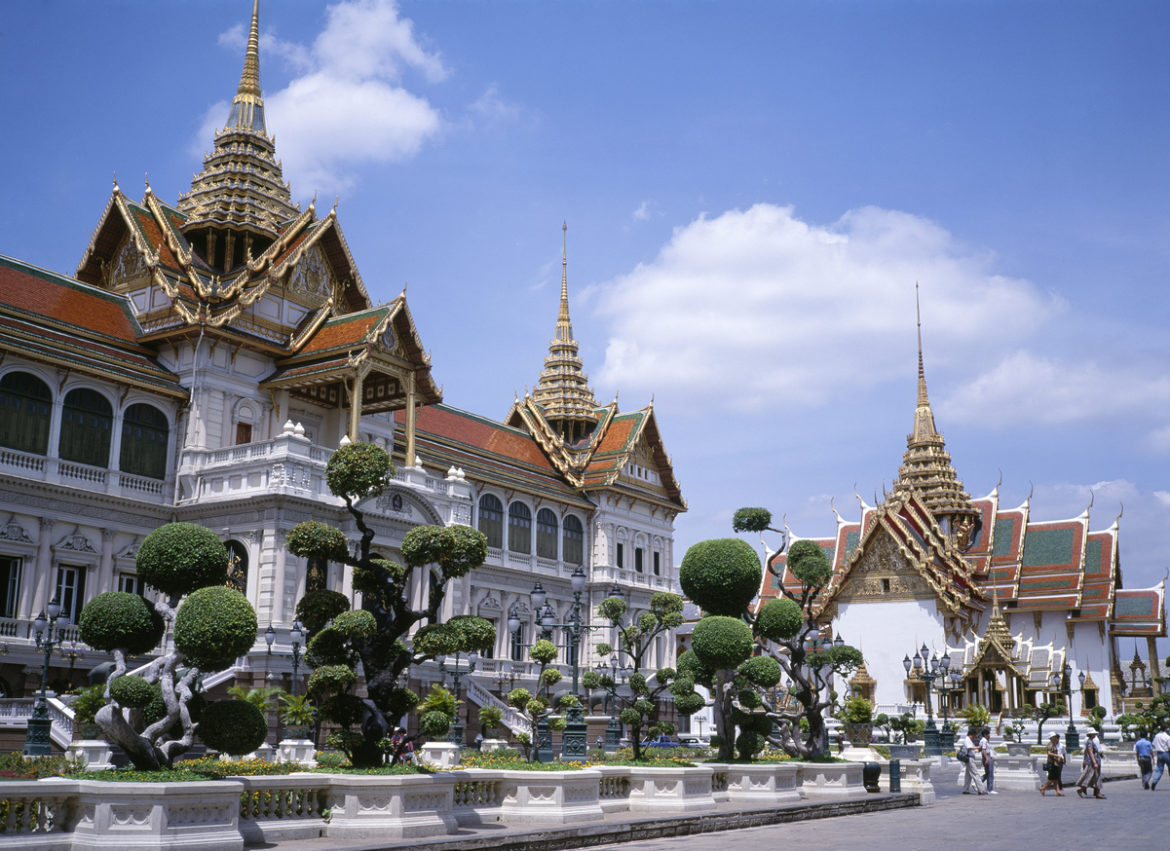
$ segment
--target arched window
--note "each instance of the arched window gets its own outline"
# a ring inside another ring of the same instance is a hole
[[[503,548],[503,507],[501,501],[492,494],[484,494],[479,501],[479,510],[478,529],[486,536],[488,547]]]
[[[229,562],[225,585],[242,593],[247,594],[248,555],[247,551],[243,544],[235,540],[230,540],[225,544],[229,557]]]
[[[59,456],[62,460],[71,461],[104,468],[110,464],[109,452],[113,420],[111,403],[103,395],[91,389],[79,388],[71,391],[65,396],[59,442]]]
[[[558,521],[555,513],[546,507],[537,513],[537,557],[556,560],[557,554]]]
[[[51,414],[52,396],[49,387],[42,381],[30,373],[12,372],[0,379],[0,445],[21,451],[43,455],[47,454]]]
[[[531,534],[532,518],[530,509],[524,504],[520,502],[514,502],[509,506],[508,519],[508,550],[523,554],[531,554]]]
[[[580,521],[575,515],[569,515],[564,518],[562,541],[563,560],[569,564],[583,564],[583,529]]]
[[[139,403],[132,405],[126,410],[123,427],[119,469],[124,472],[156,479],[166,479],[166,459],[169,425],[166,416],[154,406]]]

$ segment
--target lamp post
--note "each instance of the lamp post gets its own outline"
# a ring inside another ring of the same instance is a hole
[[[301,651],[305,637],[303,628],[299,620],[294,620],[290,630],[291,657],[293,668],[291,686],[291,695],[295,697],[298,693],[299,665],[303,655]],[[273,626],[269,624],[264,635],[267,646],[267,654],[272,655],[272,649],[276,636]]]
[[[597,671],[600,675],[609,672],[611,685],[606,689],[609,695],[609,712],[610,716],[605,733],[605,751],[612,753],[618,749],[620,742],[622,729],[616,713],[617,703],[617,692],[619,685],[624,684],[633,670],[631,666],[621,667],[616,653],[611,656],[608,666],[604,661],[599,660],[596,666]]]
[[[1072,669],[1070,664],[1066,661],[1061,670],[1053,672],[1051,676],[1051,683],[1058,692],[1063,692],[1066,697],[1066,705],[1069,716],[1069,722],[1066,734],[1066,748],[1070,753],[1079,749],[1079,735],[1074,724],[1071,700],[1071,689]],[[1081,671],[1080,678],[1083,687],[1085,676]]]
[[[67,643],[63,641],[59,643],[58,652],[61,657],[69,660],[69,673],[68,680],[70,688],[72,691],[74,671],[76,661],[85,658],[84,645],[75,639]]]
[[[940,696],[944,723],[939,736],[940,750],[944,752],[954,749],[955,730],[949,723],[949,699],[951,694],[959,690],[962,677],[958,670],[950,670],[947,675],[941,677],[936,688]]]
[[[946,652],[941,659],[935,654],[928,659],[929,650],[924,643],[920,650],[916,651],[912,661],[908,655],[904,658],[903,665],[907,675],[913,674],[924,682],[925,688],[925,702],[927,714],[927,722],[924,733],[924,752],[928,757],[941,754],[939,732],[934,722],[931,697],[931,685],[936,678],[947,676],[952,661]]]
[[[478,657],[476,653],[471,653],[466,656],[466,667],[461,666],[461,653],[456,651],[453,666],[448,668],[446,657],[439,657],[437,661],[440,671],[444,674],[451,672],[454,683],[454,693],[457,701],[461,692],[461,681],[463,676],[471,674],[477,669]],[[449,736],[449,742],[463,748],[463,735],[464,729],[457,708],[455,718]]]
[[[568,629],[572,658],[572,692],[578,703],[568,709],[565,729],[562,735],[562,757],[585,759],[587,755],[587,729],[581,706],[579,682],[580,668],[580,641],[582,630],[593,628],[581,622],[581,598],[587,584],[587,576],[579,564],[569,578],[574,599],[572,612],[567,623],[558,623],[554,612],[548,602],[547,594],[538,580],[535,584],[530,596],[544,638],[549,639],[554,628]],[[541,718],[537,731],[537,753],[539,761],[545,761],[546,756],[551,760],[551,739],[547,730],[547,721]],[[519,618],[514,615],[508,621],[510,631],[515,635],[520,627]]]
[[[47,606],[48,618],[44,612],[40,613],[34,621],[35,638],[37,647],[43,649],[42,674],[40,691],[28,722],[25,746],[22,753],[26,756],[51,756],[51,733],[52,723],[49,715],[46,695],[48,671],[54,646],[61,639],[60,630],[55,625],[63,610],[55,596]]]

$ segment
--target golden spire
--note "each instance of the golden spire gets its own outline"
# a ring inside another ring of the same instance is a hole
[[[240,81],[225,130],[247,131],[266,135],[266,131],[259,75],[259,0],[254,0],[251,23],[244,64]]]
[[[913,490],[923,499],[931,513],[945,525],[953,537],[962,537],[957,534],[961,525],[976,523],[978,515],[953,466],[943,437],[936,428],[927,392],[923,355],[920,306],[916,282],[916,304],[918,351],[917,399],[912,433],[907,436],[907,447],[898,475],[893,484],[893,493],[901,495]],[[972,530],[968,525],[965,536],[969,539]],[[964,549],[968,543],[962,542]]]
[[[545,418],[567,443],[572,444],[587,436],[597,422],[595,410],[598,406],[585,374],[571,326],[567,288],[567,223],[563,223],[562,287],[556,327],[542,371],[532,394],[533,401],[543,409]]]
[[[252,17],[241,78],[226,125],[216,136],[214,151],[204,157],[203,170],[193,178],[190,192],[180,196],[177,207],[189,217],[182,229],[194,247],[214,269],[225,273],[241,265],[247,256],[258,256],[288,222],[300,213],[292,201],[289,186],[284,182],[281,164],[276,160],[274,140],[267,135],[259,75],[259,0],[253,0]],[[232,239],[217,238],[212,231],[234,231]]]

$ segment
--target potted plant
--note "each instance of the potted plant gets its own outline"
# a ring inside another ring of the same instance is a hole
[[[897,717],[889,719],[889,725],[896,737],[896,742],[891,743],[890,748],[891,758],[900,759],[917,759],[921,755],[922,745],[913,743],[925,729],[925,722],[915,718],[912,714],[907,712]]]
[[[501,725],[503,713],[499,707],[493,706],[484,706],[479,709],[478,717],[483,737],[480,743],[480,750],[490,751],[503,748],[506,743],[494,737],[494,733]]]
[[[865,698],[858,695],[846,698],[841,711],[841,717],[845,730],[845,735],[854,747],[867,747],[872,734],[873,704]]]
[[[104,696],[105,684],[96,684],[79,690],[76,697],[71,706],[75,714],[74,723],[75,738],[83,740],[95,740],[101,738],[101,729],[95,719],[96,713],[108,702]]]
[[[310,703],[307,695],[294,695],[283,693],[278,695],[278,699],[285,705],[279,718],[284,726],[284,738],[301,740],[309,738],[311,729],[316,719],[316,708]]]
[[[1003,731],[1007,753],[1011,756],[1025,756],[1029,754],[1031,746],[1021,741],[1025,730],[1022,718],[1015,722],[1004,726]]]

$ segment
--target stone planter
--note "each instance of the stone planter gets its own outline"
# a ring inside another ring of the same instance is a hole
[[[1031,744],[1024,742],[1007,742],[1006,747],[1008,755],[1017,757],[1030,755],[1031,750]]]
[[[371,776],[355,775],[329,775],[329,821],[324,830],[324,835],[331,838],[391,840],[448,835],[458,829],[454,809],[455,778],[448,774],[428,775]]]
[[[313,742],[309,739],[284,739],[278,743],[275,757],[276,761],[288,763],[296,763],[308,768],[313,768],[317,766],[317,762],[315,758],[316,748]]]
[[[508,745],[505,740],[492,738],[482,740],[480,750],[481,748],[481,752],[493,752],[506,749]]]
[[[604,814],[600,804],[601,771],[585,769],[570,771],[510,771],[503,775],[500,797],[500,818],[507,824],[536,824],[565,825],[600,820]]]
[[[437,769],[450,769],[455,767],[459,764],[460,756],[460,746],[447,742],[426,742],[418,752],[418,758],[420,762]]]
[[[78,781],[77,821],[73,831],[72,851],[87,849],[152,849],[197,848],[230,851],[243,848],[244,841],[238,824],[243,783],[227,781],[176,783],[111,783],[95,781]]]
[[[847,763],[798,763],[799,769],[800,793],[802,797],[812,800],[858,798],[866,795],[863,783],[862,773],[863,767],[861,763],[851,762]]]
[[[712,769],[726,777],[725,799],[736,804],[767,806],[784,803],[798,802],[801,798],[798,786],[799,766],[794,763],[727,764],[709,764]]]
[[[907,760],[916,760],[921,757],[923,746],[922,744],[892,744],[888,746],[890,754],[890,759]]]
[[[851,722],[845,722],[843,726],[846,739],[855,747],[862,748],[869,745],[872,734],[872,722],[859,723]]]
[[[95,771],[112,768],[112,749],[107,741],[99,739],[91,739],[87,738],[73,742],[67,752],[71,758],[82,760],[85,764],[86,770]]]
[[[713,768],[705,766],[699,767],[685,767],[680,766],[662,768],[628,767],[630,784],[629,793],[629,812],[634,813],[692,813],[714,809],[716,805],[712,788]]]

